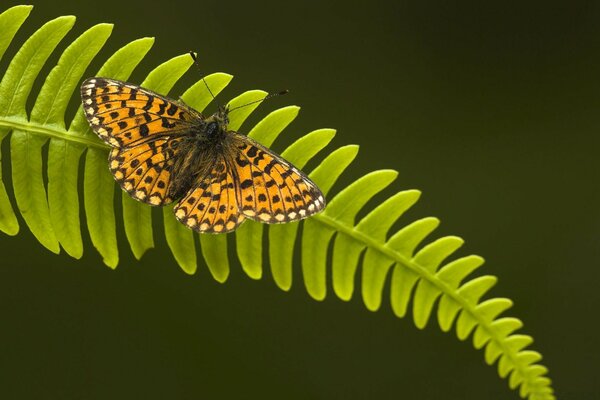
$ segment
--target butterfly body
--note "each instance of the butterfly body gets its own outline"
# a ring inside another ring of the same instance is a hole
[[[192,128],[188,134],[173,142],[175,149],[180,155],[174,159],[170,189],[168,193],[168,199],[180,199],[195,182],[210,173],[210,169],[219,159],[231,157],[233,143],[231,137],[234,133],[228,133],[226,123],[219,121],[225,121],[222,109],[216,114],[210,117],[205,121],[198,120],[196,125]],[[163,205],[157,204],[148,203],[152,205]]]
[[[317,186],[304,174],[278,155],[250,138],[228,129],[228,108],[222,108],[207,118],[181,101],[172,100],[151,91],[129,83],[105,78],[90,78],[83,83],[81,90],[84,112],[94,132],[112,148],[109,155],[109,167],[115,179],[130,196],[153,206],[162,206],[176,202],[174,212],[177,219],[190,228],[203,233],[222,233],[232,231],[247,218],[266,223],[280,223],[298,220],[317,213],[325,207],[325,200]]]

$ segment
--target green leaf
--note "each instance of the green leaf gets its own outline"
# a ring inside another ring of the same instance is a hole
[[[258,124],[254,126],[247,136],[253,139],[267,147],[270,147],[275,140],[279,135],[298,115],[300,108],[296,106],[286,106],[288,107],[281,108],[272,112],[261,120]]]
[[[406,313],[408,305],[412,295],[412,291],[419,278],[419,274],[414,270],[409,268],[408,258],[412,257],[414,250],[422,240],[432,232],[439,224],[439,220],[429,217],[413,222],[394,234],[386,244],[386,247],[392,249],[405,257],[406,261],[397,264],[393,271],[390,297],[393,311],[399,317],[403,317]]]
[[[402,191],[380,203],[374,197],[396,178],[395,170],[370,172],[339,191],[329,202],[324,211],[302,222],[268,226],[248,221],[235,232],[237,257],[248,277],[259,279],[263,272],[263,250],[268,252],[271,272],[278,287],[288,291],[292,284],[294,251],[298,251],[302,257],[301,267],[308,294],[319,301],[326,296],[328,268],[331,268],[331,285],[339,299],[350,300],[358,283],[366,309],[376,311],[384,300],[386,284],[389,279],[391,308],[396,316],[404,317],[411,302],[416,326],[423,329],[436,306],[439,327],[448,332],[455,322],[457,338],[463,340],[473,333],[473,347],[484,350],[485,361],[490,364],[498,361],[498,374],[508,379],[509,386],[530,399],[554,399],[547,368],[540,364],[541,354],[528,348],[534,339],[517,331],[524,325],[518,318],[502,316],[514,303],[508,298],[486,296],[498,279],[493,276],[468,277],[484,263],[481,257],[472,255],[444,263],[463,244],[462,239],[452,236],[425,242],[430,233],[438,226],[439,220],[433,217],[423,218],[390,232],[402,214],[418,201],[420,192],[413,190]],[[60,251],[59,243],[71,257],[80,258],[85,250],[82,239],[78,186],[82,179],[87,228],[92,242],[108,267],[115,268],[119,260],[116,228],[115,183],[107,165],[108,147],[92,133],[80,106],[67,130],[65,121],[68,104],[73,98],[89,64],[107,41],[112,27],[107,24],[93,26],[67,45],[57,64],[40,77],[44,63],[74,24],[74,17],[60,17],[42,26],[17,51],[0,82],[0,142],[10,134],[10,157],[14,196],[7,195],[0,172],[0,230],[14,236],[20,229],[11,203],[15,202],[27,225],[39,242],[54,252]],[[319,157],[336,133],[331,129],[320,129],[300,137],[281,154],[300,169],[313,159],[316,167],[309,175],[326,195],[357,155],[358,146],[343,146]],[[151,208],[133,200],[119,189],[117,193],[122,196],[124,229],[132,252],[138,258],[154,245]],[[173,218],[172,207],[163,207],[165,240],[175,260],[186,273],[193,274],[197,268],[196,235]],[[154,43],[152,38],[143,38],[127,44],[111,56],[96,75],[126,80]],[[225,282],[229,276],[228,235],[200,235],[201,257],[216,281]],[[298,106],[288,106],[275,111],[243,132],[269,147],[298,114]],[[166,95],[192,63],[191,56],[185,54],[174,58],[153,70],[141,85]],[[213,100],[207,87],[217,96],[232,80],[231,74],[216,73],[199,80],[180,97],[184,102],[201,111]],[[237,131],[266,95],[263,90],[247,91],[230,101],[230,129]],[[0,58],[5,52],[32,8],[18,5],[0,14]],[[28,117],[26,107],[33,84],[45,75],[44,83]],[[79,177],[80,157],[85,153],[84,177]],[[366,207],[365,217],[356,222],[357,214]],[[328,252],[333,240],[331,262]],[[43,174],[48,176],[47,189]]]
[[[191,107],[199,111],[203,111],[213,100],[206,86],[208,85],[212,93],[216,96],[230,83],[234,76],[224,73],[215,73],[205,76],[206,85],[202,79],[193,85],[182,94],[181,99]]]
[[[18,207],[24,219],[31,231],[41,244],[53,252],[58,253],[60,249],[51,223],[42,171],[42,148],[49,138],[41,136],[35,136],[26,130],[14,129],[11,138],[12,167],[14,192]],[[35,78],[52,52],[72,27],[75,21],[75,17],[60,17],[45,24],[27,40],[10,64],[0,84],[0,115],[18,120],[26,120],[27,116],[25,108],[25,104],[30,92]]]
[[[85,70],[93,58],[101,49],[111,34],[113,26],[109,24],[99,24],[87,30],[67,47],[59,59],[57,64],[50,72],[43,85],[37,98],[30,117],[30,122],[46,125],[55,126],[59,129],[65,129],[64,115],[69,101],[78,85]]]
[[[396,264],[395,268],[393,269],[391,281],[390,301],[392,309],[395,315],[399,317],[405,317],[409,301],[412,297],[412,291],[420,276],[415,271],[400,264]]]
[[[397,176],[397,172],[384,170],[371,173],[359,179],[343,190],[331,201],[322,214],[326,217],[344,223],[354,225],[354,218],[358,212],[372,196],[387,187]],[[315,224],[309,219],[304,226],[303,240],[311,245],[303,247],[302,256],[302,262],[304,281],[308,292],[314,299],[321,300],[325,298],[326,290],[325,280],[326,270],[327,250],[329,243],[335,232],[333,229],[317,229]]]
[[[197,268],[196,257],[196,252],[193,231],[186,228],[173,217],[172,206],[168,206],[163,209],[163,218],[165,235],[167,243],[175,259],[183,271],[191,275],[195,273]]]
[[[200,234],[200,244],[202,253],[210,272],[215,280],[223,284],[227,280],[230,271],[229,262],[227,254],[227,234],[216,235],[204,234]]]
[[[414,262],[431,272],[435,271],[443,260],[461,246],[463,243],[462,239],[455,237],[444,237],[433,242],[422,249],[414,258]],[[430,281],[422,279],[418,283],[415,292],[413,306],[413,316],[415,324],[418,328],[423,329],[426,324],[433,309],[434,303],[442,293],[442,289]]]
[[[359,261],[360,254],[367,246],[350,235],[341,234],[337,236],[334,248],[332,270],[334,286],[334,290],[339,297],[344,300],[350,300],[354,290],[354,278]],[[385,241],[387,233],[395,221],[419,199],[420,191],[405,191],[397,194],[388,199],[377,207],[357,224],[355,231],[380,241]],[[377,310],[381,301],[381,292],[386,274],[393,261],[384,260],[385,256],[373,249],[368,249],[363,262],[362,287],[365,304],[369,310]],[[388,264],[387,268],[380,268],[381,263]]]
[[[86,212],[88,230],[93,244],[103,258],[103,262],[108,266],[112,268],[116,268],[119,260],[116,233],[116,226],[114,208],[113,204],[115,184],[113,176],[109,172],[108,168],[106,168],[107,162],[106,152],[91,148],[87,151],[84,174],[84,205]]]
[[[349,224],[353,225],[355,216],[371,197],[389,185],[397,176],[397,172],[390,170],[383,170],[370,173],[357,180],[340,192],[334,199],[330,201],[323,214],[332,219]]]
[[[15,6],[0,14],[0,61],[14,36],[31,12],[32,6]],[[9,235],[16,235],[19,231],[19,225],[2,179],[2,171],[0,162],[0,230]],[[4,127],[0,127],[0,145],[10,130]]]
[[[437,272],[436,276],[447,284],[451,289],[456,289],[462,280],[473,271],[482,265],[484,261],[480,256],[468,256],[456,260],[446,265]],[[449,296],[444,294],[440,300],[438,311],[438,320],[440,327],[444,332],[449,331],[454,320],[460,308],[460,304],[455,301]],[[475,347],[480,348],[476,344]]]
[[[497,279],[492,276],[483,276],[474,279],[468,282],[456,291],[457,293],[463,300],[465,304],[473,305],[477,303],[482,295],[486,292],[496,283]],[[465,340],[478,322],[475,316],[475,312],[466,312],[463,310],[458,319],[457,324],[457,335],[460,340]],[[481,312],[477,313],[480,320],[485,320]]]
[[[358,150],[358,146],[345,146],[331,153],[309,176],[319,187],[325,196],[342,173],[354,159]],[[302,248],[313,249],[316,251],[321,251],[321,256],[325,257],[326,248],[322,248],[320,240],[324,240],[328,243],[334,231],[328,227],[321,230],[316,229],[314,223],[315,217],[304,222],[303,243]],[[313,270],[306,258],[313,256],[310,254],[302,253],[302,261],[305,286],[314,288],[312,294],[314,299],[324,298],[325,292],[323,286],[323,276],[319,274],[321,272],[318,266]],[[274,274],[276,282],[286,290],[291,286],[291,269],[289,264],[282,264],[281,271]],[[297,224],[288,224],[289,228],[280,228],[279,230],[281,235],[291,235],[286,240],[291,243],[295,238]],[[280,249],[275,251],[284,262],[291,261],[291,254],[283,255],[281,253],[287,251],[278,246],[277,242],[274,244]],[[313,236],[310,234],[312,230],[316,230],[319,237]],[[277,255],[272,252],[271,257],[277,257]],[[275,225],[269,229],[277,228]],[[319,263],[321,267],[323,263]],[[312,277],[310,273],[314,273]],[[314,279],[313,283],[310,279]]]
[[[0,83],[0,115],[14,117],[26,120],[27,116],[25,108],[25,104],[29,95],[35,79],[48,58],[55,48],[74,25],[75,17],[67,16],[57,18],[45,24],[32,35],[23,45],[11,62]]]
[[[478,277],[466,283],[459,288],[457,292],[460,296],[466,303],[474,305],[478,303],[480,298],[497,282],[497,278],[493,276],[484,276]]]
[[[484,260],[481,256],[470,255],[472,256],[463,257],[445,265],[436,275],[440,279],[449,285],[453,288],[457,288],[460,282],[468,275],[483,264]]]
[[[46,142],[47,138],[32,135],[26,131],[14,129],[9,143],[12,155],[12,176],[15,198],[20,211],[31,232],[45,248],[57,254],[60,250],[50,219],[42,172],[42,147]]]
[[[282,152],[281,156],[285,159],[291,162],[298,168],[302,168],[322,150],[329,144],[337,132],[333,129],[318,129],[307,134],[298,139]]]
[[[0,231],[12,236],[16,235],[19,231],[19,225],[2,179],[2,173],[1,152],[0,155]],[[0,126],[0,146],[5,136],[9,133],[9,129]]]
[[[490,323],[490,329],[481,325],[478,326],[473,337],[474,347],[480,349],[492,339],[491,333],[492,331],[497,339],[503,339],[510,334],[519,329],[524,325],[519,319],[508,317],[500,318]]]
[[[436,229],[439,224],[439,220],[437,218],[427,217],[414,222],[406,226],[392,236],[385,246],[390,248],[408,258],[412,257],[414,250],[432,231]]]
[[[51,221],[57,238],[65,251],[71,256],[78,259],[83,256],[83,246],[80,226],[78,184],[79,160],[85,149],[84,147],[61,139],[52,138],[49,145],[48,154],[48,203]]]
[[[22,5],[13,7],[0,14],[0,61],[7,48],[11,42],[14,36],[31,12],[32,6],[24,6]]]
[[[233,131],[238,131],[246,119],[261,103],[256,101],[266,98],[267,92],[260,90],[252,90],[243,93],[230,101],[227,106],[232,111],[229,115],[229,129]],[[235,110],[234,109],[238,107],[242,107]]]
[[[79,160],[86,147],[57,138],[51,138],[48,153],[48,200],[51,221],[57,238],[67,253],[75,258],[80,258],[83,254],[83,248],[79,217],[78,176]],[[30,118],[32,122],[54,126],[61,130],[66,130],[64,116],[68,103],[79,83],[85,70],[93,58],[101,49],[111,34],[112,24],[100,24],[89,29],[73,42],[63,53],[56,66],[52,69],[41,90],[34,107]]]

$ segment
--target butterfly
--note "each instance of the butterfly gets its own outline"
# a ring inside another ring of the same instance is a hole
[[[293,165],[271,150],[250,138],[228,129],[229,108],[221,106],[213,115],[206,117],[180,100],[174,100],[133,84],[108,78],[94,77],[84,81],[81,87],[83,110],[93,131],[111,147],[109,155],[109,168],[115,179],[128,194],[135,199],[153,206],[163,206],[176,202],[173,210],[176,218],[187,227],[202,233],[224,233],[233,231],[246,219],[269,223],[282,223],[300,220],[319,212],[325,207],[325,198],[315,183]]]

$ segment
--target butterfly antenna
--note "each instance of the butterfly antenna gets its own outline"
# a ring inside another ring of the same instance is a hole
[[[270,98],[283,95],[284,95],[290,92],[287,89],[280,92],[275,93],[271,93],[262,99],[257,100],[241,105],[229,110],[229,112],[243,107],[257,103],[262,102]]]
[[[194,51],[190,51],[189,53],[193,60],[195,65],[197,66],[199,72],[200,71],[201,73],[201,69],[197,59],[196,53]],[[208,91],[214,100],[216,101],[216,99],[210,88],[207,83],[204,76],[203,75],[202,79]]]

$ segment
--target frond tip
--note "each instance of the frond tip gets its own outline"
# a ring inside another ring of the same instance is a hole
[[[501,315],[514,304],[507,298],[485,298],[498,279],[491,275],[467,278],[484,263],[481,257],[472,255],[445,262],[464,242],[457,236],[448,236],[420,245],[439,225],[439,220],[430,216],[410,223],[394,233],[389,232],[398,219],[419,200],[420,191],[402,190],[384,201],[357,222],[357,215],[373,198],[395,180],[398,172],[391,170],[369,172],[330,198],[325,211],[305,221],[299,238],[299,222],[266,227],[250,220],[235,232],[237,254],[244,271],[252,279],[261,279],[263,271],[263,235],[267,229],[269,263],[275,283],[283,290],[290,290],[295,246],[299,240],[304,281],[309,296],[320,301],[326,297],[329,246],[333,247],[331,267],[333,292],[341,299],[350,300],[355,292],[355,276],[361,274],[360,294],[367,309],[375,312],[382,305],[386,280],[390,281],[389,301],[395,316],[404,317],[411,305],[414,324],[421,329],[426,326],[437,304],[437,320],[442,332],[454,328],[460,341],[472,336],[474,348],[484,349],[485,361],[490,365],[497,362],[499,375],[508,379],[509,386],[530,399],[555,399],[546,367],[539,364],[541,354],[528,348],[534,339],[516,332],[524,325],[519,319]],[[92,242],[108,267],[115,268],[119,261],[114,196],[121,194],[108,170],[107,159],[108,148],[91,132],[80,107],[70,124],[65,124],[67,105],[85,74],[126,80],[153,45],[153,38],[143,38],[127,44],[112,55],[96,74],[87,73],[88,65],[108,40],[112,25],[100,24],[87,30],[66,47],[57,64],[49,72],[29,114],[25,108],[34,82],[47,60],[74,25],[76,18],[68,16],[54,19],[41,27],[24,43],[9,64],[0,83],[0,142],[10,135],[10,155],[14,200],[8,195],[0,174],[0,230],[10,235],[18,234],[19,226],[11,201],[15,202],[25,223],[40,243],[56,254],[62,248],[72,257],[80,258],[83,254],[78,182],[83,179],[83,194],[88,232]],[[138,258],[155,245],[150,207],[122,195],[122,216],[126,235],[133,254]],[[163,221],[166,242],[183,271],[192,275],[197,268],[196,234],[175,221],[169,207],[165,207]],[[308,175],[326,195],[358,154],[358,146],[348,144],[329,152]],[[280,154],[301,169],[329,145],[336,132],[332,129],[319,129],[302,136]],[[229,277],[228,236],[200,235],[201,254],[213,277],[221,283]],[[193,62],[186,54],[167,61],[153,70],[141,85],[166,95]],[[272,112],[250,130],[249,137],[269,147],[298,114],[299,107],[289,106]],[[197,110],[203,110],[213,99],[207,85],[216,97],[233,79],[228,74],[216,73],[195,84],[180,97]],[[16,6],[0,14],[0,59],[31,11],[30,6]],[[236,131],[259,104],[255,103],[233,114],[229,126]],[[233,106],[264,98],[266,91],[253,90],[242,94],[228,103]],[[81,178],[79,165],[82,157],[86,161]],[[43,160],[43,151],[48,151],[47,164]]]

